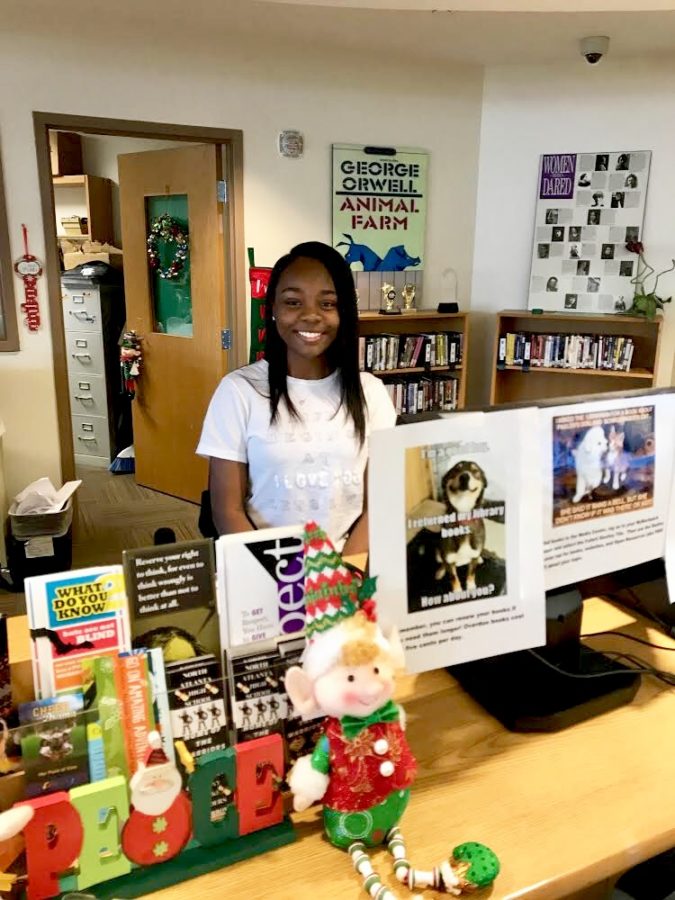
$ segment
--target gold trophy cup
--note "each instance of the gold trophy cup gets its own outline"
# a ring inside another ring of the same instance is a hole
[[[381,288],[383,304],[378,313],[385,315],[396,315],[401,314],[401,310],[396,305],[397,292],[393,284],[384,282]]]

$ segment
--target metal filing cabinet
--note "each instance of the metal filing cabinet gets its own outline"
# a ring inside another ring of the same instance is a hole
[[[124,295],[119,273],[100,263],[82,265],[62,275],[63,308],[74,453],[76,464],[106,468],[121,448],[120,444],[125,440],[129,416],[128,403],[120,394],[119,340],[125,321]]]

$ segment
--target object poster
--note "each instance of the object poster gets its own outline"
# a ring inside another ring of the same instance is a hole
[[[290,637],[303,631],[305,622],[304,587],[304,553],[303,530],[300,526],[286,526],[221,536],[216,543],[216,549],[221,642],[224,649],[272,639],[278,636]]]
[[[370,571],[377,574],[379,607],[399,628],[409,672],[419,672],[540,645],[545,642],[545,612],[541,541],[541,493],[539,483],[530,474],[538,469],[538,412],[534,409],[450,415],[442,419],[374,433],[371,437],[369,472]]]
[[[30,630],[34,682],[37,699],[81,689],[83,681],[82,659],[106,655],[116,656],[119,652],[130,650],[129,620],[122,566],[104,566],[34,577],[26,580],[26,604]]]
[[[641,240],[651,156],[649,151],[544,154],[540,161],[528,309],[585,313],[620,313],[630,307],[635,290],[638,256],[625,245]]]
[[[427,196],[428,153],[421,150],[334,144],[332,150],[333,216],[333,245],[344,255],[353,270],[369,272],[400,272],[406,270],[423,270]]]
[[[544,564],[547,589],[552,589],[664,556],[675,447],[675,394],[648,395],[640,397],[603,400],[545,408],[540,411],[543,452]]]

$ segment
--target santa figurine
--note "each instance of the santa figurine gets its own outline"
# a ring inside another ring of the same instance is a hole
[[[290,668],[285,678],[287,692],[297,712],[305,719],[326,715],[322,734],[313,753],[299,759],[288,777],[296,811],[322,800],[325,832],[333,845],[347,850],[367,892],[378,900],[395,898],[374,870],[367,852],[372,846],[385,845],[393,857],[393,869],[398,880],[410,889],[428,887],[455,895],[472,892],[493,882],[500,868],[496,855],[484,845],[470,841],[455,848],[449,858],[430,871],[414,869],[408,860],[404,841],[398,825],[408,803],[417,765],[405,736],[403,711],[393,700],[395,671],[404,665],[403,651],[395,628],[386,635],[377,622],[373,578],[360,583],[345,565],[324,532],[313,522],[305,528],[305,565],[306,645],[301,665]]]
[[[131,861],[140,865],[152,865],[171,859],[183,849],[190,839],[192,827],[190,801],[182,786],[181,776],[175,765],[170,762],[161,747],[161,738],[158,732],[154,731],[148,735],[149,750],[144,763],[139,766],[129,782],[131,798],[131,813],[122,831],[122,847],[125,854]]]

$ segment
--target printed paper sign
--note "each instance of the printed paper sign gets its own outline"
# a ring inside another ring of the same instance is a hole
[[[665,533],[671,490],[675,444],[675,394],[663,394],[632,399],[605,400],[541,409],[542,439],[549,452],[543,455],[544,559],[547,590],[662,557],[665,551]]]
[[[369,472],[370,572],[377,576],[380,609],[399,626],[409,671],[418,672],[544,644],[545,640],[544,590],[541,544],[532,538],[541,528],[541,490],[531,473],[537,466],[537,410],[528,409],[475,414],[450,415],[446,419],[378,432],[371,437]]]

